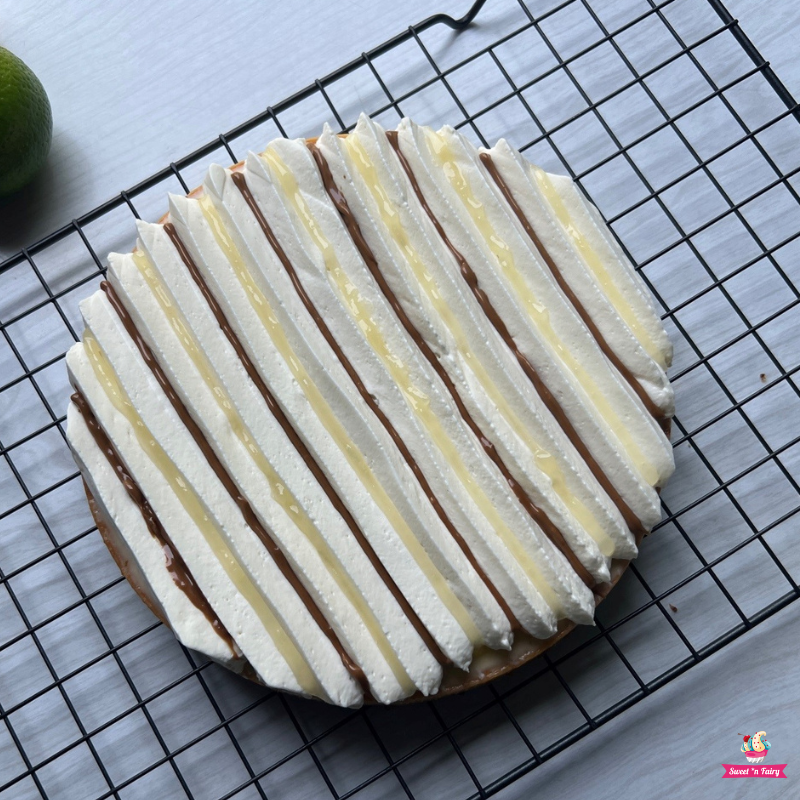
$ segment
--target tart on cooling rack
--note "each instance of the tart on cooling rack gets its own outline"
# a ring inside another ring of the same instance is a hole
[[[492,150],[479,150],[450,127],[436,132],[406,120],[389,133],[364,116],[346,138],[326,129],[317,140],[278,140],[233,168],[211,166],[201,191],[170,197],[168,216],[159,224],[140,223],[134,252],[109,255],[108,283],[81,304],[86,330],[66,358],[75,393],[68,411],[68,435],[102,534],[130,583],[184,644],[272,687],[346,706],[433,696],[463,689],[509,670],[544,649],[577,623],[592,624],[595,603],[607,593],[660,513],[657,492],[674,469],[667,431],[674,397],[665,373],[672,350],[646,289],[598,214],[569,179],[538,170],[502,139]]]

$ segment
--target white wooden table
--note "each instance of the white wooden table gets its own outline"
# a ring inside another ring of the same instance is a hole
[[[190,0],[131,2],[101,0],[0,0],[0,43],[22,57],[40,77],[50,95],[55,119],[55,138],[49,165],[38,183],[13,202],[0,207],[0,260],[261,110],[264,97],[278,100],[433,12],[464,13],[467,0],[406,0],[402,3],[377,3],[373,0],[278,2],[274,0]],[[499,794],[505,800],[530,797],[667,798],[800,797],[800,667],[797,656],[800,604],[796,603]],[[728,6],[795,94],[800,95],[800,6],[790,0],[757,3],[753,0],[729,0]],[[787,781],[720,781],[722,762],[735,759],[736,733],[766,728],[781,759],[789,763]]]

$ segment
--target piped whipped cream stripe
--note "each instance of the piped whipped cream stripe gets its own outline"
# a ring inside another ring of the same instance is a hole
[[[480,149],[490,154],[493,163],[548,252],[610,346],[637,379],[656,405],[669,417],[674,413],[674,394],[662,364],[671,362],[672,346],[642,278],[634,269],[595,208],[568,177],[546,173],[546,178],[554,193],[549,200],[535,178],[537,169],[502,138],[491,150]],[[576,233],[585,249],[599,260],[605,273],[622,294],[632,316],[660,354],[658,359],[652,358],[622,317],[619,310],[576,245]],[[553,207],[552,202],[560,203],[563,211],[560,219]],[[497,190],[498,201],[505,202]]]
[[[516,222],[494,199],[492,187],[475,162],[477,155],[472,146],[445,128],[440,136],[447,138],[449,149],[457,154],[459,167],[471,182],[469,189],[476,193],[475,215],[486,215],[502,237],[487,242],[486,231],[476,231],[476,222],[466,208],[474,208],[449,180],[441,181],[442,165],[434,158],[423,131],[406,119],[398,128],[402,146],[424,186],[426,197],[452,240],[466,258],[519,349],[534,366],[542,380],[559,399],[559,403],[606,474],[613,482],[625,501],[650,528],[660,517],[660,506],[653,486],[666,480],[675,467],[670,444],[655,421],[641,407],[632,391],[613,371],[582,322],[550,278]],[[541,339],[541,331],[552,328],[568,349],[556,355],[551,342]],[[647,461],[637,463],[622,445],[620,437],[637,444]],[[585,381],[576,381],[576,373],[586,376],[609,396],[587,394]],[[607,421],[615,416],[624,419],[624,424],[611,428]],[[502,257],[507,248],[513,251],[514,263]],[[526,263],[525,273],[512,268],[518,263]],[[532,313],[544,324],[533,326]],[[535,276],[535,294],[527,284]],[[494,269],[497,260],[503,269]]]
[[[596,252],[591,246],[573,220],[568,209],[557,190],[550,176],[541,168],[533,166],[530,172],[556,218],[568,236],[575,249],[589,268],[595,280],[601,287],[620,315],[622,319],[651,358],[663,369],[667,364],[664,352],[640,322],[633,310],[628,299],[615,282]]]
[[[228,492],[240,508],[247,523],[254,531],[304,604],[319,627],[339,654],[346,669],[361,685],[365,692],[369,690],[369,683],[362,668],[346,650],[330,623],[273,537],[261,522],[245,492],[238,486],[183,403],[111,285],[105,282],[102,287],[130,336],[167,396]],[[278,498],[284,510],[327,560],[337,567],[332,570],[340,589],[361,612],[363,622],[374,631],[377,643],[402,688],[409,694],[413,685],[371,613],[367,613],[359,594],[339,565],[325,542],[292,495],[287,492],[281,481],[253,442],[242,421],[221,386],[213,380],[211,370],[184,323],[180,324],[184,340],[200,363],[197,368],[212,382],[212,391],[228,414],[230,424],[244,436],[245,444],[264,476],[274,498]],[[156,286],[156,296],[166,297],[164,287]],[[136,257],[140,262],[147,259],[139,252]],[[139,268],[148,268],[148,264],[138,264]]]
[[[421,205],[429,217],[437,232],[455,260],[464,279],[486,315],[517,359],[523,371],[533,385],[543,402],[580,454],[592,473],[619,510],[631,531],[638,537],[643,536],[647,529],[640,516],[635,513],[610,478],[601,467],[575,428],[559,402],[541,378],[527,356],[520,350],[502,318],[495,309],[486,293],[480,286],[476,275],[471,266],[450,239],[428,203],[414,172],[400,145],[398,131],[386,131],[386,136],[398,158]]]
[[[482,629],[473,613],[481,607],[469,609],[472,599],[466,597],[470,587],[463,581],[452,585],[434,562],[413,529],[381,482],[376,479],[363,454],[351,439],[340,419],[290,349],[284,351],[284,357],[288,356],[306,394],[310,398],[317,414],[323,420],[327,430],[361,478],[364,485],[393,527],[445,606],[474,646],[485,641]],[[214,233],[218,246],[222,249],[240,277],[244,277],[248,271],[243,258],[209,196],[205,194],[199,202],[208,223]],[[278,243],[279,250],[275,252],[288,275],[296,275],[294,267],[282,246]],[[288,346],[288,341],[281,330],[282,349]],[[301,283],[293,281],[295,290]]]
[[[167,533],[162,523],[100,424],[83,394],[78,390],[72,395],[70,411],[75,408],[82,422],[69,418],[68,439],[76,457],[84,468],[83,473],[91,483],[92,496],[108,515],[110,524],[116,526],[115,516],[126,517],[124,510],[117,515],[108,514],[108,505],[119,508],[119,499],[115,502],[113,485],[104,478],[105,473],[122,488],[135,508],[150,538],[160,551],[160,564],[144,546],[135,544],[136,534],[130,534],[128,539],[123,538],[129,551],[175,632],[187,646],[202,647],[205,653],[227,662],[242,657],[234,640],[195,581],[185,561]],[[160,571],[166,571],[172,584],[204,620],[206,625],[200,624],[185,603],[179,604],[172,601],[158,577]],[[219,653],[219,649],[203,634],[206,627],[225,644],[228,654]],[[81,431],[81,424],[93,443],[97,454],[93,454],[88,439]],[[106,471],[98,461],[104,458],[107,465]],[[133,520],[127,529],[137,527],[137,521]],[[159,586],[159,590],[153,590],[153,585]]]
[[[559,220],[582,259],[603,285],[610,297],[618,298],[621,293],[629,311],[627,316],[634,316],[639,326],[639,334],[651,342],[645,349],[662,369],[670,366],[673,352],[672,346],[648,288],[641,276],[636,271],[597,210],[569,177],[545,173],[541,176],[537,168],[519,156],[519,160],[534,183],[541,184],[558,215]],[[509,145],[501,141],[497,149],[501,150]]]
[[[109,278],[172,383],[239,487],[273,536],[359,666],[366,673],[372,695],[381,702],[391,702],[413,693],[416,685],[425,694],[436,681],[437,665],[347,527],[249,378],[163,226],[139,223],[139,250],[131,256],[110,256]]]
[[[490,440],[479,428],[469,413],[451,379],[425,341],[413,325],[383,276],[375,256],[365,239],[346,199],[337,186],[330,169],[318,146],[310,148],[319,169],[323,184],[344,222],[364,262],[403,326],[445,385],[464,419],[500,470],[503,476],[529,514],[553,543],[564,555],[572,568],[588,586],[594,585],[594,580],[567,543],[562,534],[542,510],[537,507],[510,473]]]
[[[663,432],[649,414],[642,413],[635,394],[613,370],[595,341],[541,263],[536,251],[517,229],[513,215],[496,202],[492,188],[479,167],[478,154],[473,145],[451,128],[444,127],[438,132],[408,124],[400,127],[406,134],[411,133],[417,145],[427,150],[432,163],[446,178],[441,184],[443,194],[452,204],[459,221],[470,233],[475,252],[482,252],[488,259],[477,259],[473,266],[487,286],[487,292],[496,298],[508,295],[515,301],[508,306],[526,323],[528,344],[537,341],[545,378],[552,390],[569,391],[579,403],[572,407],[575,414],[579,405],[627,456],[643,479],[651,486],[658,486],[674,469],[671,448]]]
[[[513,551],[531,581],[557,614],[585,620],[592,612],[591,592],[567,565],[566,560],[527,515],[463,421],[446,390],[401,325],[363,261],[323,185],[316,165],[303,140],[276,140],[260,158],[247,159],[248,176],[260,169],[282,209],[288,209],[294,228],[293,257],[305,259],[306,285],[316,307],[324,307],[335,337],[346,352],[357,357],[364,379],[378,396],[384,396],[394,420],[420,420],[423,433],[444,455],[449,469],[454,469],[458,480],[468,484],[481,512],[490,520],[496,535]],[[464,459],[464,446],[477,461]],[[389,400],[385,390],[391,386],[393,400]]]
[[[310,277],[315,269],[313,250],[303,245],[305,231],[293,217],[259,157],[250,153],[244,171],[247,186],[262,214],[257,217],[234,181],[235,175],[221,168],[212,169],[206,187],[237,240],[242,252],[247,254],[257,268],[254,274],[271,297],[281,298],[275,313],[282,314],[282,327],[302,354],[307,367],[326,402],[370,461],[371,475],[362,470],[362,484],[371,492],[376,478],[382,491],[378,498],[383,504],[388,499],[398,510],[416,538],[472,616],[490,647],[508,648],[510,629],[507,617],[444,526],[389,434],[365,402],[357,383],[358,375],[348,375],[341,363],[341,342],[323,335],[323,329],[338,317],[345,318],[337,300],[332,294],[322,303],[308,296],[305,281],[310,280],[312,288],[325,290],[323,284]],[[310,155],[303,145],[299,145],[313,174],[317,171]],[[364,524],[377,531],[380,519],[368,519]],[[417,590],[406,583],[402,586],[405,592]],[[349,449],[343,451],[348,460],[353,456]],[[548,626],[536,629],[544,633],[552,628]],[[539,598],[539,605],[547,608]]]
[[[526,383],[510,380],[504,363],[510,360],[512,373],[519,367],[479,308],[467,308],[472,296],[465,294],[448,273],[447,256],[433,246],[438,234],[425,229],[431,225],[425,214],[400,187],[405,185],[404,175],[396,179],[397,160],[386,143],[383,130],[364,117],[345,139],[337,138],[327,129],[316,143],[333,160],[332,171],[342,175],[341,191],[354,202],[353,212],[364,220],[363,235],[378,249],[383,280],[409,322],[403,325],[416,329],[412,337],[427,347],[426,357],[448,387],[456,402],[466,401],[479,428],[491,431],[506,463],[534,501],[539,503],[582,560],[591,558],[584,543],[588,534],[606,557],[629,557],[634,554],[633,541],[622,518],[585,468],[579,479],[574,466],[583,464],[576,452],[570,461],[563,449],[568,443],[562,433],[559,444],[533,409],[538,397]],[[596,578],[608,580],[607,570]],[[527,424],[519,416],[525,413]]]
[[[450,661],[388,571],[349,509],[338,495],[330,480],[292,425],[281,406],[273,395],[222,308],[191,254],[171,222],[164,226],[186,266],[213,312],[221,328],[235,349],[250,378],[256,386],[270,410],[277,418],[330,500],[345,519],[354,535],[407,617],[438,662],[446,664]],[[294,372],[300,386],[314,397],[315,386],[290,348],[266,298],[256,284],[242,260],[235,258],[230,267],[238,271],[237,279],[243,284],[247,297],[268,335],[277,339],[278,352],[285,352],[286,362]],[[215,229],[211,228],[215,238],[227,236],[217,219]],[[345,447],[355,458],[357,451],[353,444]],[[335,418],[331,413],[327,419],[335,428]],[[207,211],[203,210],[203,214],[208,224]]]
[[[630,558],[636,555],[635,543],[623,519],[525,377],[519,373],[519,364],[484,314],[468,287],[453,269],[452,258],[409,185],[408,180],[381,127],[363,115],[347,138],[336,137],[328,128],[317,141],[337,178],[341,175],[340,188],[361,224],[362,233],[379,260],[383,276],[418,332],[451,377],[475,421],[484,432],[489,431],[502,458],[536,504],[541,505],[587,567],[593,562],[587,546],[593,539],[606,557]],[[607,565],[604,574],[593,572],[597,580],[608,580]]]
[[[340,362],[365,401],[384,426],[413,473],[437,514],[472,566],[488,588],[510,621],[513,630],[519,628],[519,623],[505,599],[486,574],[475,556],[446,513],[419,466],[409,451],[407,446],[384,412],[359,378],[352,364],[336,343],[330,329],[320,315],[319,320],[319,328],[325,338],[337,352]],[[248,187],[244,175],[235,174],[231,177],[263,229],[266,222],[258,205]],[[310,305],[310,301],[304,291],[301,296]],[[315,157],[323,158],[314,148]]]
[[[273,602],[276,579],[288,588],[278,568],[268,569],[269,560],[250,553],[251,558],[241,557],[251,549],[239,533],[247,529],[243,522],[237,532],[220,519],[225,516],[232,524],[239,509],[216,503],[209,486],[202,499],[184,469],[179,468],[141,416],[93,332],[96,327],[112,347],[120,346],[119,359],[127,357],[137,371],[134,346],[125,344],[127,335],[119,322],[120,332],[115,332],[112,317],[116,316],[101,293],[96,293],[81,305],[88,325],[83,337],[83,348],[70,350],[69,368],[77,387],[86,396],[101,423],[162,520],[169,522],[172,538],[210,602],[244,654],[268,684],[282,686],[307,695],[335,699],[346,705],[358,705],[363,694],[341,664],[339,675],[313,670],[296,634],[308,645],[314,638],[307,630],[291,631]],[[284,607],[292,604],[286,595],[279,600]],[[146,387],[152,391],[151,399],[159,397],[156,387]],[[260,586],[274,585],[269,595]],[[339,659],[331,647],[332,657]]]
[[[422,531],[414,521],[416,534],[435,557],[440,558],[443,546],[448,546],[445,567],[452,582],[462,575],[475,583],[481,581],[477,574],[469,575],[469,564],[448,534],[434,525],[440,520],[425,498],[418,483],[384,428],[366,405],[341,363],[338,351],[344,345],[339,341],[330,342],[323,337],[317,317],[331,323],[350,320],[322,275],[322,281],[313,279],[312,251],[305,250],[297,236],[296,222],[289,217],[280,194],[259,156],[249,154],[245,171],[248,188],[252,191],[263,218],[259,221],[249,208],[229,173],[220,168],[214,178],[215,196],[242,238],[242,245],[252,256],[259,269],[257,274],[264,282],[264,289],[281,298],[282,323],[298,348],[311,347],[303,356],[317,381],[343,421],[380,472],[377,478],[392,490],[393,499],[405,509],[410,500],[414,505],[403,514],[426,513]],[[555,629],[555,616],[515,563],[511,565],[515,583],[504,582],[504,589],[518,619],[525,619],[525,628],[546,639]],[[504,625],[493,634],[494,647],[507,647],[508,623],[503,615]],[[300,279],[302,274],[312,290],[322,290],[312,301]],[[316,168],[304,145],[298,144],[309,163],[309,170],[316,175]],[[380,404],[394,420],[394,406],[381,400]],[[277,261],[275,246],[287,257],[283,263]],[[381,396],[383,390],[372,383],[367,389]],[[502,614],[484,584],[480,584],[498,612]],[[482,516],[476,505],[470,519]],[[361,343],[361,332],[355,327],[354,338]],[[376,357],[366,344],[364,356]],[[415,590],[414,586],[404,583],[404,591]],[[374,530],[378,522],[365,522]],[[363,368],[364,360],[359,356],[358,364]],[[282,250],[291,248],[291,257]],[[492,620],[500,621],[492,610]],[[393,473],[402,481],[399,485]]]
[[[636,377],[615,351],[608,343],[591,315],[575,293],[562,272],[544,245],[495,164],[490,152],[481,152],[480,159],[487,171],[498,187],[502,196],[516,216],[556,281],[594,337],[603,352],[634,391],[650,414],[659,421],[662,426],[668,425],[668,418],[660,407],[655,403]],[[561,221],[568,229],[573,227],[568,218]],[[550,184],[550,191],[560,202],[560,198]],[[641,334],[637,327],[633,332]],[[588,250],[588,244],[581,249]],[[561,207],[566,210],[562,202]]]

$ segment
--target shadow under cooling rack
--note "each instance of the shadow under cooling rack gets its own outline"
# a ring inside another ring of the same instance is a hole
[[[461,798],[486,797],[604,723],[798,597],[800,481],[800,291],[800,130],[795,103],[717,0],[595,2],[568,0],[533,14],[521,1],[488,0],[473,25],[456,34],[437,16],[402,34],[37,243],[0,266],[0,795],[16,798],[190,798],[365,797]],[[541,658],[505,679],[457,698],[410,707],[344,711],[256,688],[181,648],[120,577],[92,522],[62,430],[69,389],[62,357],[81,329],[78,304],[101,280],[106,252],[131,248],[134,215],[156,220],[166,208],[165,193],[197,186],[209,161],[233,162],[278,135],[314,136],[324,122],[347,130],[363,109],[390,127],[405,114],[424,124],[452,123],[477,143],[491,144],[503,135],[541,167],[574,176],[608,221],[653,291],[675,346],[674,380],[678,412],[673,428],[677,471],[663,494],[664,520],[642,546],[641,556],[599,611],[597,627],[579,630]]]

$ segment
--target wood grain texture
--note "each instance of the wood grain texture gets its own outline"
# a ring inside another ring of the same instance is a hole
[[[800,686],[795,667],[800,616],[800,605],[795,603],[605,726],[540,767],[524,779],[497,796],[499,800],[526,800],[532,796],[616,800],[632,798],[703,798],[733,800],[796,798],[800,761],[800,731],[796,723],[800,710]],[[745,763],[739,751],[742,733],[766,729],[771,746],[769,763],[787,763],[787,780],[721,780],[723,763]]]
[[[20,56],[38,75],[50,97],[54,119],[54,139],[49,164],[35,185],[0,210],[0,259],[11,254],[226,131],[434,11],[457,11],[467,3],[457,0],[411,0],[383,5],[378,15],[371,0],[351,0],[347,3],[313,0],[300,4],[258,0],[222,3],[211,0],[147,1],[134,3],[81,0],[64,4],[49,0],[0,0],[0,44]]]
[[[460,12],[467,0],[418,0],[380,5],[364,0],[336,3],[307,0],[302,3],[194,0],[124,3],[119,0],[0,0],[0,44],[14,51],[38,73],[50,95],[55,115],[55,139],[49,166],[36,186],[0,209],[0,259],[120,191],[408,25],[435,11]],[[800,752],[798,726],[800,674],[796,654],[800,604],[795,604],[497,796],[504,800],[542,795],[620,799],[692,797],[796,797]],[[729,7],[795,95],[800,95],[800,10],[792,0],[727,0]],[[789,762],[787,781],[719,781],[721,761],[736,760],[736,731],[768,730],[776,760]],[[459,766],[437,771],[439,764],[449,765],[444,748],[435,751],[422,774],[411,764],[403,769],[414,790],[431,797],[474,792]],[[169,669],[182,657],[161,627],[129,656],[144,692],[161,686],[153,658]],[[130,723],[105,734],[104,746],[119,745],[103,757],[126,775],[136,770],[124,761],[128,753],[144,753],[141,765],[164,754],[151,743],[147,727]],[[327,790],[311,763],[295,761],[275,793],[292,798],[324,796]],[[106,626],[125,617],[125,634],[152,623],[149,611],[123,585],[112,600],[127,605],[106,612],[98,599]],[[63,577],[47,575],[48,592],[31,593],[29,613],[43,615],[79,598]],[[106,688],[104,703],[116,710],[124,708],[127,689],[103,660],[85,679],[85,697],[92,697],[100,680]],[[536,706],[547,709],[547,697],[512,707],[535,745],[559,727],[560,719],[536,717]],[[47,683],[27,654],[20,654],[16,672],[11,671],[14,654],[3,654],[16,690]],[[522,760],[518,737],[507,722],[492,717],[484,734]],[[649,7],[644,0],[602,0],[606,20],[622,20]],[[98,585],[98,576],[114,577],[116,568],[97,537],[91,556],[91,588]],[[89,525],[82,496],[57,512],[60,525]],[[58,629],[64,641],[95,642],[74,613]],[[646,543],[655,560],[667,564],[672,532],[662,529]],[[644,600],[631,575],[619,585],[602,608],[628,597],[634,606]],[[779,552],[796,576],[800,570],[796,534],[785,526],[787,547]],[[47,453],[45,477],[74,470],[66,452]],[[83,765],[80,796],[96,796],[108,787]],[[775,377],[768,364],[741,375],[741,395],[760,388],[759,372]],[[20,522],[4,534],[4,541],[32,547],[35,536]],[[192,713],[210,727],[218,721],[202,696],[193,697]],[[761,593],[770,576],[765,572],[743,571],[748,593]],[[48,717],[48,730],[58,742],[77,734],[57,717]],[[360,774],[357,750],[337,759],[340,775]],[[220,774],[238,764],[237,754],[221,749],[214,766]],[[709,540],[721,541],[732,526],[722,517],[708,528]],[[183,796],[179,787],[166,779],[154,788],[155,796]],[[490,0],[478,24],[486,31],[499,24]],[[677,15],[705,5],[701,0],[679,0],[671,5]],[[480,752],[495,753],[479,740],[469,745],[470,760],[481,767]],[[161,699],[160,718],[167,720],[181,697]],[[413,733],[414,716],[403,718],[401,749]],[[689,381],[681,399],[683,412],[689,411],[694,384]],[[536,13],[554,4],[553,0],[530,0]],[[46,355],[63,350],[67,338],[52,343]],[[686,600],[673,598],[680,615],[689,613]],[[73,773],[58,766],[74,794]],[[678,469],[689,479],[692,466],[687,459]],[[68,686],[72,694],[82,687],[81,675]],[[281,737],[292,746],[294,731],[286,729]],[[9,605],[3,605],[5,619],[17,619]],[[456,41],[452,49],[461,53],[470,46]],[[191,780],[204,773],[186,766]],[[5,286],[2,302],[15,297]],[[480,690],[465,696],[485,700]],[[706,407],[715,398],[698,396]],[[768,509],[762,499],[755,511]]]

